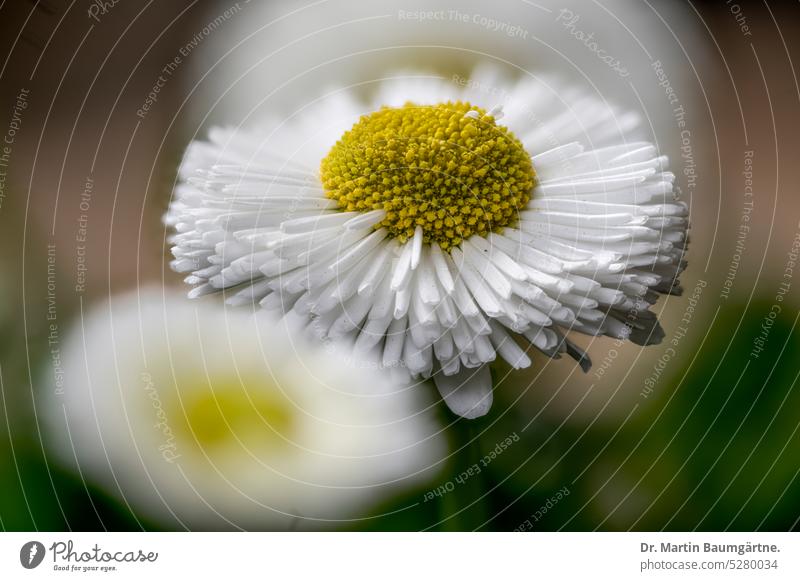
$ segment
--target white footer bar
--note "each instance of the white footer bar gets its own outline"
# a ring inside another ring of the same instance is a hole
[[[358,581],[450,579],[577,579],[583,575],[593,579],[752,579],[767,580],[800,579],[800,536],[790,533],[321,533],[5,533],[0,536],[0,579],[88,578],[123,579],[160,579],[197,574],[202,579],[222,578],[315,579]]]

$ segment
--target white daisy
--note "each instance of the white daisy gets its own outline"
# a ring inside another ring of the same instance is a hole
[[[566,352],[588,370],[590,358],[564,336],[568,331],[630,339],[642,345],[660,342],[664,334],[649,307],[660,293],[676,293],[688,223],[686,204],[675,200],[672,175],[655,145],[638,139],[639,115],[618,112],[598,96],[530,77],[512,84],[485,66],[467,83],[455,84],[439,78],[403,76],[382,81],[371,103],[358,102],[340,90],[281,121],[275,119],[252,129],[213,128],[207,141],[192,143],[180,168],[180,182],[165,220],[174,227],[172,268],[188,274],[192,297],[223,290],[230,304],[258,302],[265,308],[303,316],[321,338],[352,337],[358,350],[378,357],[385,366],[403,365],[414,377],[432,377],[449,408],[469,419],[488,413],[493,396],[488,364],[499,356],[517,369],[531,365],[530,346],[552,358]]]
[[[62,350],[63,389],[50,391],[48,435],[63,460],[76,465],[81,475],[123,499],[133,512],[171,528],[320,529],[361,517],[378,502],[434,476],[446,456],[446,446],[436,422],[431,418],[424,392],[377,377],[378,371],[352,368],[287,333],[268,312],[254,315],[207,302],[191,303],[179,292],[146,288],[92,309],[65,339]]]

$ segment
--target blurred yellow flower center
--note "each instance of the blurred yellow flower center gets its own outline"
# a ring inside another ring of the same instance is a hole
[[[235,377],[228,380],[214,382],[209,387],[205,379],[201,380],[205,384],[202,389],[187,389],[181,396],[182,401],[175,403],[183,408],[176,410],[176,417],[185,420],[180,422],[184,437],[208,453],[231,446],[255,450],[263,449],[264,445],[279,444],[284,437],[288,437],[292,427],[294,412],[292,404],[275,385],[264,385],[264,380],[242,381]]]
[[[409,103],[399,108],[386,108],[362,117],[341,137],[321,163],[321,178],[327,196],[337,201],[342,210],[365,212],[384,209],[387,217],[375,227],[384,227],[402,243],[412,237],[417,226],[422,228],[425,243],[436,242],[445,250],[476,234],[486,235],[512,223],[529,200],[535,177],[530,157],[518,139],[484,110],[467,102],[449,102],[444,104],[422,106]]]

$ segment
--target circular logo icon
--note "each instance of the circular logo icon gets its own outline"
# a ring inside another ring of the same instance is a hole
[[[41,564],[45,556],[45,548],[43,544],[37,541],[30,541],[23,545],[20,551],[20,561],[23,567],[27,569],[32,569]]]

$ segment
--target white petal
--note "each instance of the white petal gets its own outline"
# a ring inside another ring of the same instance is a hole
[[[280,227],[282,231],[288,234],[307,232],[342,225],[355,216],[360,215],[356,212],[331,212],[289,220],[282,222]]]
[[[417,226],[412,240],[410,243],[412,246],[410,265],[411,269],[415,270],[418,266],[420,262],[423,239],[423,231],[421,226]]]
[[[407,319],[404,317],[400,319],[394,319],[387,330],[382,362],[384,367],[391,368],[397,366],[401,360],[406,334]]]
[[[454,413],[468,419],[472,419],[486,415],[490,410],[493,400],[491,375],[488,366],[484,365],[476,369],[463,369],[459,372],[449,376],[439,373],[433,376],[435,383],[448,408]]]
[[[346,229],[355,230],[369,228],[380,222],[385,218],[386,214],[385,210],[375,210],[358,215],[345,224]]]
[[[455,287],[450,271],[440,246],[434,242],[431,246],[431,257],[438,278],[445,291],[449,294],[453,292]]]
[[[412,274],[411,266],[413,245],[408,243],[406,243],[402,248],[399,259],[394,263],[391,281],[391,287],[393,290],[397,290],[405,285]]]

